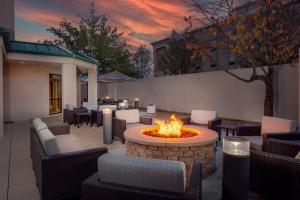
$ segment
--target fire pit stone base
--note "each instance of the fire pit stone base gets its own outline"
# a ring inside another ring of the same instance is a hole
[[[126,151],[127,155],[131,156],[135,156],[149,158],[159,159],[166,160],[170,160],[183,161],[186,166],[186,171],[189,172],[193,161],[195,160],[199,161],[204,165],[202,170],[204,178],[209,176],[213,174],[216,170],[215,155],[215,144],[213,143],[208,144],[204,145],[184,146],[157,146],[140,144],[127,140],[126,141]]]

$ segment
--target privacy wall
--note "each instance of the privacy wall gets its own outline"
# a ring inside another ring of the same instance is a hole
[[[144,107],[148,104],[155,104],[157,108],[165,111],[189,113],[194,109],[217,110],[220,117],[253,121],[260,121],[263,115],[264,95],[264,84],[259,81],[251,83],[245,83],[234,78],[223,71],[210,72],[182,75],[157,77],[144,80],[137,82],[130,82],[118,83],[117,88],[117,98],[128,98],[132,100],[135,98],[140,98],[140,106]],[[278,66],[275,75],[275,112],[277,116],[297,119],[298,109],[298,67]],[[251,69],[236,69],[231,71],[245,78],[249,77],[251,73]],[[111,83],[108,87],[108,95],[113,96],[114,92],[114,88]]]

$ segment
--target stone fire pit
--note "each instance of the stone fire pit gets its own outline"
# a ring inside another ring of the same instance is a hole
[[[215,131],[204,128],[197,126],[184,126],[188,128],[190,127],[195,129],[200,133],[197,135],[192,137],[184,138],[165,138],[155,137],[143,134],[141,130],[152,126],[140,126],[132,128],[126,129],[124,134],[126,142],[126,151],[127,155],[132,156],[160,159],[167,160],[171,160],[184,161],[188,173],[194,160],[200,161],[203,165],[203,177],[207,177],[213,174],[216,168],[215,163],[215,143],[218,137],[217,133]]]

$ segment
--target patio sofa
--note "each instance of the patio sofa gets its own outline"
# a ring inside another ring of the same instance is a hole
[[[91,125],[92,127],[95,123],[98,127],[102,125],[103,125],[103,109],[109,109],[113,110],[112,114],[114,118],[115,114],[115,110],[117,110],[117,106],[115,105],[111,105],[107,104],[109,105],[99,105],[99,109],[97,110],[91,110]]]
[[[85,180],[82,184],[82,198],[85,200],[93,200],[104,199],[111,200],[115,199],[134,200],[166,200],[164,199],[173,200],[202,200],[202,165],[198,162],[194,162],[192,165],[189,183],[187,185],[185,164],[179,161],[161,160],[137,157],[131,157],[127,156],[106,154],[98,159],[98,172]]]
[[[216,126],[220,124],[221,124],[221,118],[220,120],[217,116],[217,112],[216,111],[202,110],[192,110],[191,115],[192,116],[188,117],[181,118],[185,125],[192,124],[203,126],[204,126],[212,130],[216,130]]]
[[[151,125],[152,123],[152,118],[141,116],[140,117],[139,110],[137,109],[129,109],[127,110],[116,110],[115,112],[115,116],[112,120],[112,127],[113,137],[117,136],[117,137],[121,138],[123,144],[125,143],[124,132],[126,129],[127,128],[143,125]]]
[[[50,125],[48,126],[39,119],[33,120],[33,125],[30,129],[30,151],[37,184],[40,194],[42,200],[51,200],[68,198],[78,196],[81,194],[81,182],[97,171],[97,158],[108,151],[106,148],[101,148],[87,149],[81,145],[78,139],[70,134],[70,126],[65,124],[61,125]]]
[[[236,131],[236,135],[238,136],[242,136],[248,139],[249,139],[251,149],[260,150],[265,150],[266,143],[269,136],[276,134],[281,134],[295,132],[297,129],[297,125],[296,121],[273,117],[263,116],[261,124],[249,124],[238,126]]]
[[[77,112],[85,112],[89,111],[85,108],[81,107],[77,108],[72,105],[68,104],[66,104],[63,112],[63,121],[64,123],[73,124],[75,123],[75,118],[74,114]]]
[[[296,155],[300,152],[300,134],[296,132],[295,133],[285,134],[279,134],[269,135],[265,147],[266,151],[250,150],[250,187],[252,191],[262,194],[268,199],[283,199],[296,200],[300,199],[300,195],[299,191],[300,187],[300,159],[295,159]]]

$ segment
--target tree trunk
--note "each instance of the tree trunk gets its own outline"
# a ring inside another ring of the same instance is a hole
[[[265,88],[266,86],[265,93],[264,110],[264,115],[267,116],[273,116],[273,110],[274,98],[273,81],[273,69],[270,68],[268,71],[268,73],[267,77],[269,81],[267,82],[265,82]]]

